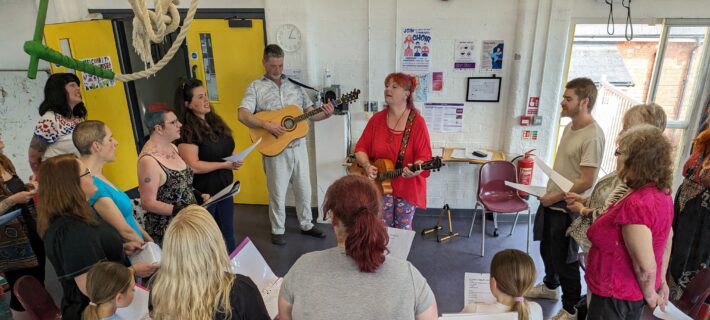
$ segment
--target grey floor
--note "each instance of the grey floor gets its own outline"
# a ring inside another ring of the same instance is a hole
[[[423,237],[418,233],[423,229],[435,225],[436,218],[430,209],[429,213],[416,212],[413,228],[418,234],[414,240],[408,260],[425,276],[436,297],[440,313],[449,313],[460,312],[463,306],[464,294],[464,272],[489,272],[489,267],[492,257],[497,251],[508,248],[524,250],[526,245],[527,217],[522,213],[513,236],[507,236],[512,223],[500,223],[500,237],[492,237],[493,223],[487,220],[486,253],[484,257],[480,257],[481,227],[479,214],[471,238],[466,238],[471,220],[470,215],[464,216],[459,213],[453,219],[454,230],[463,235],[446,242],[438,243],[434,236]],[[336,246],[332,228],[329,224],[318,224],[328,235],[325,239],[318,239],[300,234],[296,217],[288,211],[286,236],[287,246],[273,246],[270,241],[270,225],[266,206],[250,205],[235,205],[235,235],[237,243],[249,236],[275,273],[280,276],[285,275],[294,262],[304,253]],[[61,289],[49,264],[46,284],[51,294],[59,301],[61,294]],[[557,312],[561,306],[560,301],[536,300],[542,307],[545,318],[549,318]],[[539,246],[537,242],[531,242],[530,253],[534,260],[538,271],[538,279],[542,279],[543,266],[539,253]]]

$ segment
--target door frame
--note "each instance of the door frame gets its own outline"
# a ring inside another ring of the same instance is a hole
[[[120,22],[134,18],[134,12],[130,9],[88,9],[89,13],[96,13],[101,14],[104,20],[111,20],[114,32],[114,36],[119,56],[119,64],[124,73],[128,74],[134,72],[133,67],[130,62],[129,51],[133,49],[127,41],[125,26]],[[265,20],[265,13],[264,9],[258,8],[208,8],[204,9],[197,9],[194,19],[226,19],[224,20],[256,19]],[[136,89],[133,81],[125,83],[124,87],[133,129],[136,148],[138,154],[146,141],[146,133],[143,129],[143,120],[141,117],[141,112]],[[186,74],[190,75],[191,73],[188,55],[188,49],[184,41],[179,49],[186,53],[184,62]],[[178,9],[181,19],[185,18],[188,9]],[[267,43],[267,36],[266,23],[263,23],[264,39],[264,43]]]

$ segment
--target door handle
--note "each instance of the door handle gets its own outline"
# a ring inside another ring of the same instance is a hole
[[[192,78],[197,78],[197,65],[192,65],[191,70]]]

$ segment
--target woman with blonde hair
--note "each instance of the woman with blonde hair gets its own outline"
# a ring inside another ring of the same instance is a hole
[[[490,289],[496,300],[496,304],[489,304],[473,303],[465,306],[462,313],[485,313],[490,314],[494,313],[517,312],[519,320],[542,320],[543,318],[541,306],[535,302],[527,301],[524,297],[525,293],[532,287],[536,278],[536,271],[534,263],[531,257],[524,252],[514,249],[507,249],[499,252],[493,257],[490,269]]]
[[[117,309],[129,306],[133,300],[135,283],[133,272],[129,269],[122,265],[114,262],[108,262],[104,261],[96,264],[89,271],[87,277],[87,294],[90,300],[89,304],[83,312],[83,320],[116,320],[115,314]]]
[[[155,275],[151,282],[151,303],[153,307],[151,315],[153,320],[174,319],[189,320],[222,319],[270,319],[259,290],[250,278],[242,275],[230,273],[231,267],[225,244],[220,230],[209,212],[200,206],[191,205],[181,210],[172,221],[165,232],[162,250],[161,268]]]

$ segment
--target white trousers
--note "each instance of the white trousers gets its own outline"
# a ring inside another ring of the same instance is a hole
[[[285,230],[285,199],[289,184],[292,185],[295,197],[296,212],[299,220],[301,230],[309,230],[313,227],[310,203],[311,197],[311,188],[307,149],[304,140],[298,146],[287,148],[277,156],[271,157],[263,157],[263,163],[265,172],[267,179],[267,186],[269,193],[269,216],[271,224],[272,234],[284,234]]]

